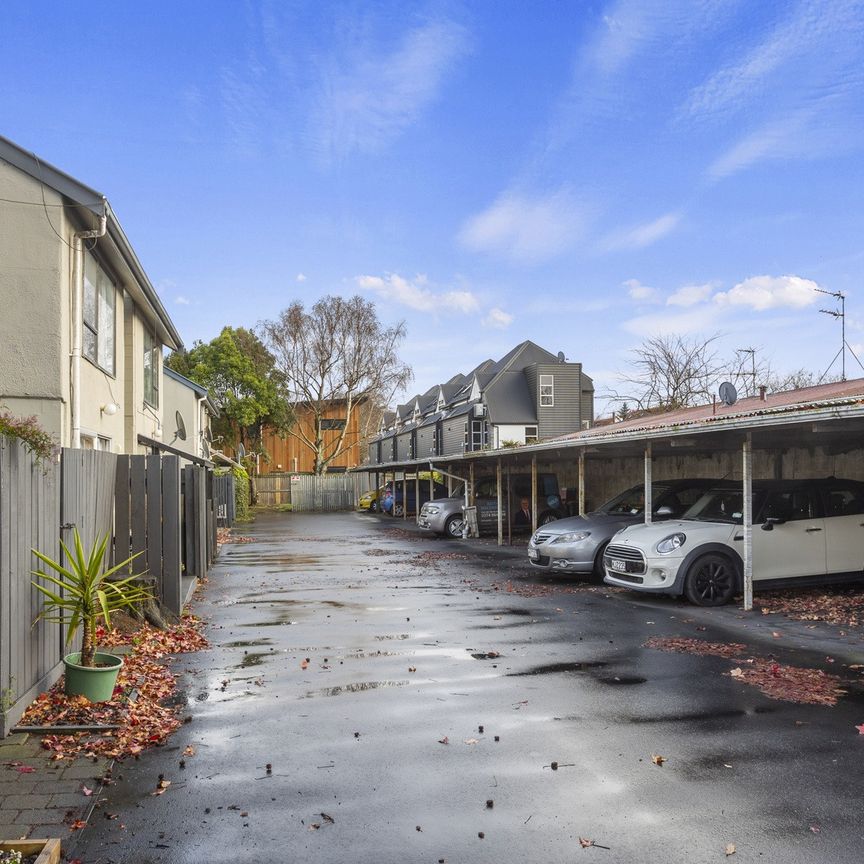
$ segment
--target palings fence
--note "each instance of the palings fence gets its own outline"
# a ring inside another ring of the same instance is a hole
[[[293,512],[332,512],[352,509],[356,506],[359,495],[359,481],[355,475],[341,474],[310,475],[292,474],[269,474],[255,477],[259,505],[268,506],[276,506],[290,503]]]
[[[229,527],[234,524],[236,516],[235,483],[233,474],[213,475],[213,486],[217,525]]]
[[[148,572],[163,610],[179,615],[196,578],[205,576],[217,550],[213,472],[202,466],[181,466],[179,456],[131,456],[92,451],[63,449],[59,463],[37,461],[20,442],[0,437],[0,736],[6,736],[31,700],[59,677],[66,648],[64,627],[43,622],[31,628],[31,624],[42,607],[41,596],[31,583],[31,573],[39,563],[30,550],[36,548],[56,561],[60,556],[60,538],[69,546],[77,527],[86,550],[110,532],[110,559],[116,564],[137,553],[131,572]]]

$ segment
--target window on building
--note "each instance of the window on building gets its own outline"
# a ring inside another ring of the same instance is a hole
[[[479,420],[472,420],[471,449],[475,451],[483,449],[483,448],[487,442],[486,437],[486,425],[485,421]]]
[[[532,444],[538,442],[538,428],[535,424],[535,426],[526,426],[524,432],[525,444]]]
[[[114,285],[92,257],[87,254],[85,261],[83,309],[83,356],[112,376],[115,372],[115,290]]]
[[[154,408],[159,408],[159,365],[161,346],[159,342],[151,331],[145,329],[144,340],[144,402]]]
[[[539,385],[540,407],[554,407],[554,375],[539,375]]]

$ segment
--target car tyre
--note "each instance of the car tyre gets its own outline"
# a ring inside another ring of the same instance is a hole
[[[392,515],[400,518],[403,514],[403,505],[400,503],[396,503],[393,507]]]
[[[464,526],[464,518],[459,515],[452,515],[447,520],[444,527],[446,536],[452,539],[462,539]]]
[[[377,501],[373,501],[370,503],[369,510],[371,512],[377,512],[378,508]]]
[[[603,582],[605,575],[605,569],[603,563],[603,559],[607,548],[609,544],[608,541],[600,546],[595,556],[592,574],[593,579],[599,582]]]
[[[684,593],[689,601],[700,606],[721,606],[730,602],[735,593],[737,585],[737,570],[731,559],[724,555],[716,553],[708,553],[697,558],[688,569],[684,585]]]

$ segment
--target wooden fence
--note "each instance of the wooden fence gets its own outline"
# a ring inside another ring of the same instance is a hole
[[[0,732],[4,737],[20,717],[26,705],[58,678],[63,652],[63,632],[57,625],[45,623],[30,627],[42,606],[39,593],[31,584],[31,572],[39,563],[30,551],[35,547],[54,560],[59,560],[60,492],[59,466],[52,462],[41,464],[19,442],[0,437],[0,709]]]
[[[294,474],[270,474],[255,477],[259,506],[276,506],[290,504],[292,512],[331,512],[354,509],[359,498],[358,481],[356,475],[340,474],[328,474],[323,476]]]
[[[236,516],[235,481],[233,474],[213,475],[213,481],[214,497],[217,525],[228,527],[234,524]]]
[[[60,461],[38,462],[20,442],[0,437],[0,737],[7,735],[29,703],[59,677],[66,649],[64,628],[56,624],[31,625],[42,607],[41,596],[31,584],[31,573],[39,563],[31,551],[34,547],[55,560],[60,557],[60,538],[69,545],[76,527],[87,549],[111,531],[111,557],[115,564],[137,553],[131,572],[147,572],[153,580],[158,599],[165,610],[179,616],[197,577],[205,576],[216,554],[216,518],[212,471],[202,466],[181,466],[179,456],[119,455],[103,452],[63,449]]]

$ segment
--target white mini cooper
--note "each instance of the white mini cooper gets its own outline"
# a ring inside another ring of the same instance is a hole
[[[753,568],[754,588],[763,588],[864,579],[864,482],[829,478],[820,480],[758,481],[753,482]],[[743,568],[743,514],[741,485],[726,483],[707,492],[677,521],[627,527],[613,537],[603,556],[606,583],[645,592],[685,595],[691,602],[705,606],[725,605],[741,589]]]

